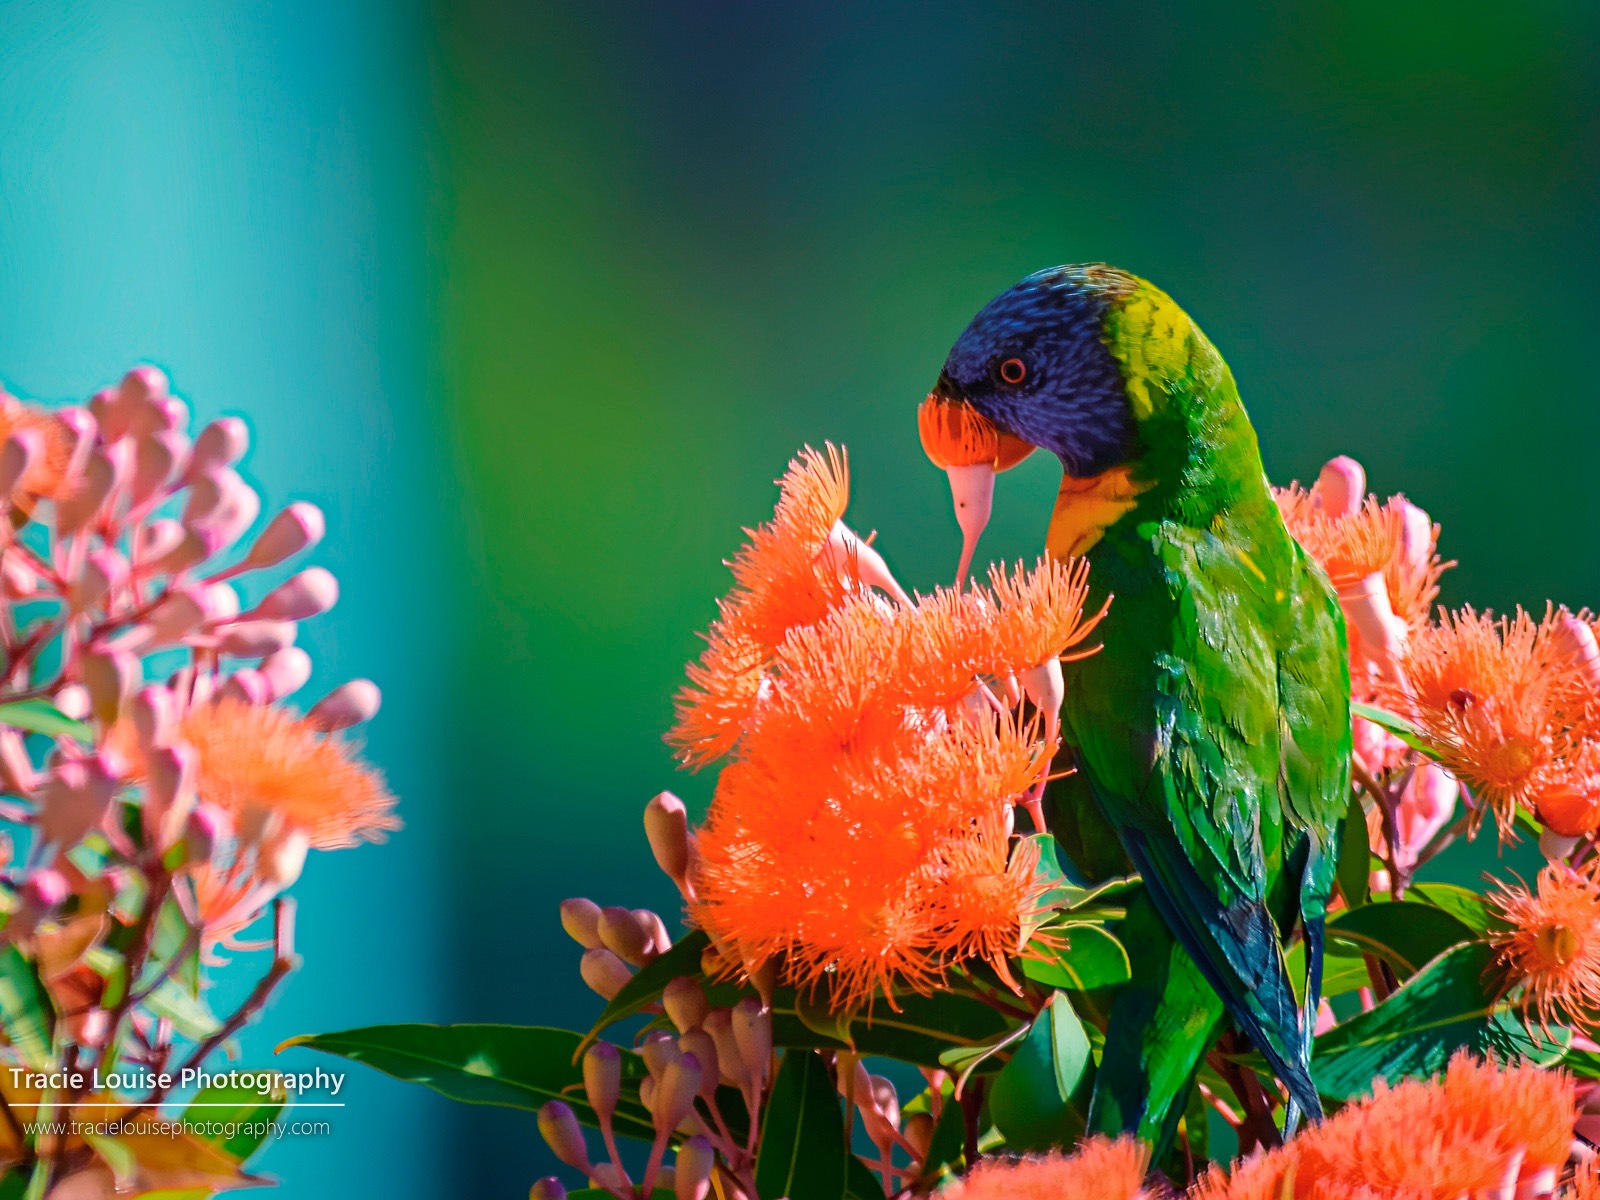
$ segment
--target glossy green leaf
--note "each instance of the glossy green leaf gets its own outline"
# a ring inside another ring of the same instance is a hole
[[[845,1193],[848,1151],[841,1104],[826,1066],[817,1052],[789,1050],[784,1055],[763,1112],[760,1145],[755,1168],[756,1192],[762,1197],[814,1200],[842,1200]]]
[[[29,1066],[44,1067],[51,1062],[56,1015],[53,1003],[39,976],[36,965],[28,961],[15,945],[7,945],[0,952],[0,1016],[6,1039],[16,1048]]]
[[[93,731],[87,724],[67,716],[44,698],[0,703],[0,724],[51,737],[69,737],[81,742],[92,741]]]
[[[1371,981],[1364,958],[1346,944],[1329,945],[1323,961],[1322,996],[1326,998],[1342,995],[1370,985]],[[1298,1003],[1303,1004],[1306,975],[1304,941],[1297,940],[1285,953],[1286,968]]]
[[[797,993],[794,998],[794,1012],[797,1019],[807,1028],[832,1042],[853,1047],[851,1028],[855,1015],[853,1011],[833,1009],[825,1001],[825,996],[819,991]]]
[[[1477,939],[1476,931],[1442,908],[1420,901],[1376,902],[1336,914],[1327,924],[1327,939],[1330,947],[1337,946],[1380,957],[1390,964],[1402,982],[1449,947]]]
[[[203,1001],[195,998],[174,980],[165,980],[144,1000],[144,1007],[157,1016],[171,1020],[175,1029],[184,1037],[192,1041],[203,1040],[220,1028],[220,1023]]]
[[[1379,726],[1413,749],[1437,761],[1440,755],[1411,722],[1395,713],[1361,702],[1351,702],[1351,716],[1359,717]]]
[[[408,1082],[419,1083],[457,1101],[535,1111],[548,1100],[559,1099],[569,1104],[584,1124],[598,1124],[583,1092],[581,1066],[575,1061],[584,1036],[571,1030],[503,1025],[446,1025],[404,1024],[370,1027],[290,1039],[277,1048],[301,1046],[360,1062]],[[618,1133],[647,1140],[655,1136],[649,1113],[637,1099],[638,1082],[648,1073],[637,1054],[621,1051],[624,1095],[615,1119]]]
[[[1311,1068],[1320,1093],[1340,1101],[1369,1092],[1375,1077],[1394,1082],[1405,1076],[1426,1076],[1442,1071],[1452,1053],[1463,1048],[1478,1054],[1492,1053],[1503,1060],[1525,1058],[1545,1066],[1562,1058],[1568,1034],[1564,1029],[1554,1041],[1530,1035],[1518,1014],[1497,1006],[1484,981],[1493,951],[1481,942],[1456,946],[1428,964],[1400,989],[1369,1011],[1354,1016],[1316,1040]]]
[[[701,956],[710,943],[703,931],[693,930],[680,939],[667,951],[638,971],[607,1005],[585,1039],[585,1044],[597,1038],[606,1028],[640,1011],[659,1000],[666,987],[677,977],[701,977]]]
[[[1504,922],[1494,914],[1483,895],[1459,886],[1441,883],[1414,883],[1406,890],[1407,899],[1416,898],[1443,910],[1471,929],[1480,937],[1494,929],[1504,927]]]
[[[1357,908],[1367,903],[1371,868],[1371,851],[1365,813],[1359,793],[1352,792],[1347,812],[1341,827],[1336,868],[1336,877],[1340,893],[1350,908]]]
[[[280,1086],[274,1087],[269,1095],[263,1096],[258,1089],[212,1083],[195,1094],[185,1111],[185,1117],[196,1122],[242,1125],[262,1125],[277,1120],[284,1110],[288,1097],[287,1091]],[[267,1136],[264,1129],[250,1130],[238,1129],[231,1138],[220,1134],[206,1138],[230,1157],[243,1164],[257,1149]]]
[[[990,1115],[1012,1151],[1037,1151],[1070,1146],[1084,1131],[1094,1076],[1094,1065],[1089,1040],[1067,997],[1059,991],[1050,999],[991,1086],[988,1099]]]
[[[847,1156],[847,1164],[845,1190],[845,1200],[886,1200],[886,1195],[879,1175],[869,1165],[853,1153]]]
[[[1070,923],[1063,926],[1051,926],[1051,935],[1066,940],[1066,945],[1056,950],[1035,945],[1034,950],[1047,957],[1037,958],[1031,953],[1020,958],[1021,968],[1027,978],[1050,987],[1084,990],[1121,985],[1132,976],[1127,952],[1119,940],[1101,925],[1086,923]]]
[[[1024,1024],[1010,1028],[983,1042],[970,1046],[951,1047],[940,1055],[939,1064],[954,1075],[957,1087],[964,1087],[966,1079],[987,1063],[991,1064],[990,1070],[999,1070],[1003,1065],[1003,1061],[993,1061],[1003,1051],[1026,1037],[1031,1025]]]
[[[856,1014],[849,1030],[855,1049],[861,1054],[893,1058],[913,1064],[932,1067],[941,1065],[941,1055],[950,1050],[977,1047],[1010,1030],[1008,1019],[981,1000],[956,990],[941,990],[926,996],[912,993],[897,996],[898,1012],[879,999],[870,1010]],[[840,1048],[841,1043],[821,1039],[814,1030],[807,1029],[796,1017],[796,1000],[792,993],[780,992],[773,1002],[774,1042],[787,1045],[780,1035],[780,1025],[787,1036],[798,1028],[809,1044],[821,1048]]]

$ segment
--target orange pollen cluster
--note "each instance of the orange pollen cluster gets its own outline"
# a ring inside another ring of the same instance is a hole
[[[1600,826],[1600,797],[1593,784],[1600,775],[1600,748],[1594,740],[1596,691],[1558,639],[1565,610],[1552,610],[1538,623],[1520,608],[1514,616],[1498,618],[1466,608],[1455,614],[1443,614],[1439,623],[1412,632],[1400,668],[1400,678],[1380,685],[1379,700],[1410,718],[1436,748],[1444,764],[1494,810],[1503,833],[1510,833],[1518,804],[1534,809],[1556,832],[1575,837]]]
[[[1517,885],[1503,884],[1488,898],[1509,927],[1492,935],[1502,994],[1521,988],[1523,1010],[1546,1030],[1554,1022],[1591,1026],[1600,1012],[1600,886],[1591,875],[1554,862],[1539,872],[1535,893]]]
[[[314,848],[329,849],[380,840],[384,833],[400,827],[392,812],[395,802],[378,773],[352,756],[350,745],[280,708],[223,698],[188,709],[178,727],[179,736],[197,755],[197,790],[200,800],[217,805],[238,822],[247,816],[275,815],[286,828],[303,830]]]
[[[985,1159],[943,1195],[950,1200],[1136,1200],[1149,1194],[1143,1186],[1148,1169],[1148,1148],[1129,1136],[1114,1140],[1098,1137],[1085,1140],[1070,1157],[1056,1151],[1046,1156],[1011,1162]]]
[[[68,478],[75,438],[62,419],[47,411],[34,408],[0,391],[0,446],[17,433],[31,433],[39,439],[39,448],[16,487],[17,495],[26,498],[57,498],[72,490],[74,480]]]
[[[1012,837],[1013,805],[1035,801],[1056,747],[1053,713],[1027,716],[999,700],[1005,681],[1038,669],[1082,642],[1106,610],[1084,620],[1087,564],[1043,559],[1033,570],[991,571],[990,586],[893,603],[858,579],[846,578],[821,612],[787,626],[778,642],[763,641],[741,616],[760,594],[749,547],[735,563],[736,584],[681,697],[678,724],[669,737],[692,764],[727,757],[707,818],[696,834],[696,870],[690,919],[710,935],[729,973],[750,972],[772,962],[788,984],[824,995],[835,1008],[854,1008],[898,987],[929,991],[958,961],[985,959],[1005,981],[1047,886],[1038,870],[1038,846]],[[810,555],[839,515],[840,493],[825,486],[829,461],[813,455],[796,460],[772,525]],[[827,498],[810,507],[796,498],[810,492]]]
[[[1550,1192],[1569,1152],[1577,1114],[1573,1081],[1566,1073],[1530,1066],[1499,1067],[1458,1052],[1440,1080],[1407,1080],[1390,1088],[1379,1082],[1372,1097],[1349,1104],[1323,1123],[1307,1129],[1283,1147],[1240,1163],[1230,1173],[1213,1167],[1190,1194],[1197,1200],[1302,1200],[1379,1195],[1420,1200],[1455,1200],[1464,1195],[1509,1194],[1521,1184],[1528,1195]]]

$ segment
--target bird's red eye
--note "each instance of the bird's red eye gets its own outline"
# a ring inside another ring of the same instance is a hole
[[[1027,365],[1019,358],[1013,357],[1005,360],[999,365],[999,375],[1002,381],[1013,386],[1020,383],[1027,377]]]

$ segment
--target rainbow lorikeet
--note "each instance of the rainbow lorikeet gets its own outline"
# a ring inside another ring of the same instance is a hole
[[[1135,974],[1113,1004],[1088,1122],[1098,1132],[1132,1131],[1163,1148],[1169,1144],[1202,1060],[1230,1016],[1283,1082],[1292,1098],[1285,1122],[1322,1113],[1309,1070],[1311,1032],[1319,997],[1324,921],[1349,794],[1351,736],[1346,638],[1341,611],[1328,579],[1287,532],[1264,475],[1256,437],[1229,369],[1212,344],[1173,299],[1145,281],[1103,264],[1051,268],[1026,278],[984,307],[954,344],[934,391],[934,401],[969,405],[1011,445],[1019,442],[1055,453],[1065,472],[1046,540],[1049,554],[1089,558],[1090,611],[1113,595],[1100,652],[1066,665],[1061,722],[1063,753],[1078,770],[1053,784],[1045,799],[1050,827],[1082,871],[1094,877],[1136,867],[1146,886],[1122,927]],[[1283,953],[1297,926],[1306,942],[1306,1007],[1298,1009]]]

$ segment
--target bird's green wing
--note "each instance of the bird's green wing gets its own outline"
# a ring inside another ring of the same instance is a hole
[[[1280,785],[1279,643],[1290,559],[1286,549],[1243,525],[1195,530],[1174,522],[1148,522],[1116,531],[1092,552],[1091,580],[1116,594],[1115,617],[1106,623],[1103,652],[1079,663],[1068,682],[1065,721],[1089,782],[1170,928],[1303,1109],[1320,1112],[1305,1061],[1300,1016],[1284,964],[1280,926],[1294,919],[1299,899],[1283,878],[1284,814]]]

